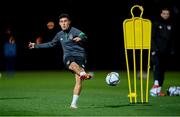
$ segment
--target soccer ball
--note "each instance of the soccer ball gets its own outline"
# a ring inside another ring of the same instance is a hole
[[[112,72],[108,73],[108,75],[106,77],[106,83],[111,86],[116,86],[120,81],[119,74],[116,72]]]
[[[172,96],[180,96],[180,87],[176,86],[172,86],[168,88],[167,91],[167,95]]]

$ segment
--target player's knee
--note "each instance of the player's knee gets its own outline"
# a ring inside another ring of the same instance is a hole
[[[76,87],[81,88],[82,85],[81,82],[76,82]]]
[[[81,86],[82,81],[78,75],[76,75],[76,85]]]
[[[77,64],[74,62],[73,62],[69,65],[69,69],[73,70],[76,69],[77,69]]]

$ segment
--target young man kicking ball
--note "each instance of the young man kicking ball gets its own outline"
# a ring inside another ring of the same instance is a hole
[[[30,41],[29,46],[30,49],[35,48],[48,48],[53,47],[57,45],[62,45],[63,53],[64,53],[63,57],[63,61],[66,67],[74,73],[75,73],[75,79],[76,81],[73,92],[73,97],[70,108],[76,109],[77,107],[77,103],[79,96],[81,92],[82,86],[82,81],[84,80],[91,79],[92,77],[92,75],[85,72],[86,54],[85,49],[83,43],[84,42],[86,41],[87,37],[84,33],[76,28],[70,26],[71,22],[70,18],[68,14],[61,14],[59,17],[59,24],[62,30],[63,31],[58,32],[52,40],[52,41],[45,43],[39,44],[31,43]]]

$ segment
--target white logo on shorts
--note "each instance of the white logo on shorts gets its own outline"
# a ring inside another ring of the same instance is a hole
[[[171,26],[169,24],[167,27],[168,30],[171,30]]]
[[[73,39],[73,35],[71,34],[69,34],[69,39],[72,40]]]
[[[83,63],[82,65],[83,69],[85,66]]]
[[[69,59],[66,63],[68,66],[70,63]]]

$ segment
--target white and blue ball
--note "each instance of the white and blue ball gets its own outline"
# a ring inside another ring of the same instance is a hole
[[[120,82],[120,78],[118,73],[116,72],[112,72],[108,73],[108,75],[106,77],[106,83],[111,86],[115,86]]]

